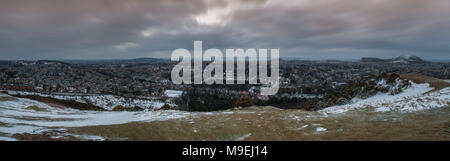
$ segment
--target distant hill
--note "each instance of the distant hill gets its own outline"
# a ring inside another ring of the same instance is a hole
[[[376,58],[370,57],[363,57],[361,60],[361,62],[384,62],[387,60],[385,59]]]
[[[75,64],[140,64],[153,63],[170,62],[170,60],[168,59],[149,58],[136,58],[134,59],[101,59],[95,60],[97,59],[89,60],[65,60],[65,62],[69,62]]]
[[[361,62],[375,62],[392,63],[406,63],[404,64],[413,63],[423,63],[427,62],[425,61],[419,57],[415,56],[407,55],[402,55],[400,56],[395,58],[389,59],[384,59],[369,57],[363,57],[361,60]]]
[[[163,62],[170,61],[167,59],[166,61],[166,59],[150,58],[135,58],[137,59],[122,60],[129,63],[148,63]]]
[[[170,59],[147,58],[136,58],[134,59],[85,59],[87,60],[80,59],[70,60],[72,59],[58,60],[0,60],[0,65],[19,65],[23,66],[34,65],[56,65],[54,64],[61,65],[82,64],[140,64],[165,63],[170,62]]]
[[[404,62],[409,63],[424,63],[425,61],[420,58],[421,57],[407,55],[404,55],[400,56],[396,58],[394,58],[392,62],[396,63],[394,62],[406,63]]]
[[[68,65],[68,63],[62,61],[52,60],[19,60],[17,61],[11,61],[13,64],[18,65],[50,65],[57,64],[64,65]]]

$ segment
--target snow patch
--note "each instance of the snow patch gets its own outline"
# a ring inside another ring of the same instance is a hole
[[[301,127],[297,129],[300,130],[301,130],[309,126],[310,125],[304,125]]]
[[[327,130],[326,128],[322,127],[317,127],[316,130],[316,132],[323,132]]]
[[[160,101],[155,98],[145,98],[141,97],[133,99],[123,97],[114,95],[92,94],[83,94],[85,95],[77,94],[72,94],[68,93],[66,94],[62,93],[56,94],[46,94],[34,92],[12,91],[6,91],[10,94],[31,95],[37,95],[43,97],[48,97],[63,100],[73,100],[82,103],[86,103],[101,107],[107,110],[111,110],[115,107],[119,105],[126,107],[133,107],[138,106],[145,109],[158,109],[162,107],[165,103]],[[169,105],[175,105],[173,104],[169,102]]]
[[[163,92],[165,93],[164,94],[168,97],[172,98],[176,98],[181,97],[181,96],[183,93],[183,91],[175,90],[167,90]]]
[[[251,133],[247,133],[249,134],[246,134],[242,136],[237,138],[236,141],[241,141],[250,136],[251,136]]]
[[[159,121],[189,117],[193,116],[196,114],[184,111],[166,110],[155,111],[151,110],[133,112],[91,111],[82,111],[68,108],[62,109],[49,106],[46,104],[33,100],[22,98],[18,98],[14,101],[6,101],[0,102],[0,132],[9,134],[22,133],[35,133],[40,130],[52,127],[76,127],[89,126],[106,125],[121,124],[140,121],[144,122]],[[45,111],[38,111],[27,109],[30,106],[36,106],[45,109]]]
[[[8,137],[1,137],[0,135],[0,141],[17,141],[17,139]]]
[[[446,88],[439,91],[430,92],[433,88],[427,83],[423,84],[419,84],[411,83],[411,86],[403,91],[402,93],[395,95],[391,95],[387,93],[378,93],[377,95],[364,99],[356,98],[352,99],[351,103],[349,104],[330,107],[319,111],[319,113],[325,114],[332,114],[343,113],[352,110],[370,107],[375,107],[375,112],[397,111],[404,112],[409,112],[427,109],[442,107],[446,107],[450,102],[450,88]]]

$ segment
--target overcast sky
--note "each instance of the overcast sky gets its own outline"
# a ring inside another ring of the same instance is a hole
[[[356,59],[369,56],[374,57],[389,58],[404,54],[415,55],[428,59],[450,59],[450,0],[248,0],[0,0],[0,59],[106,59],[148,57],[169,58],[173,50],[179,48],[193,49],[193,40],[202,40],[204,50],[208,48],[280,48],[280,57],[294,57],[302,59]]]

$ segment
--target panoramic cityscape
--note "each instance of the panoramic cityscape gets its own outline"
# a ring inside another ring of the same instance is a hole
[[[292,1],[266,0],[210,0],[188,1],[166,0],[132,0],[128,1],[110,0],[43,0],[37,1],[17,0],[5,0],[0,3],[0,140],[5,141],[336,141],[450,141],[450,28],[450,2],[445,0],[366,0],[296,0]],[[261,61],[261,52],[252,56],[253,49],[270,49],[268,61]],[[180,52],[199,56],[219,54],[212,57],[170,57]],[[243,58],[222,59],[221,54],[233,51]],[[202,42],[204,52],[196,52],[195,43]],[[268,87],[276,89],[274,93],[262,92]],[[195,71],[209,71],[211,75],[200,74]],[[189,80],[181,83],[180,73]]]

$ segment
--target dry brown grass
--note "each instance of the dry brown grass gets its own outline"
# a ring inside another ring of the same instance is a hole
[[[402,74],[401,73],[400,78],[404,79],[408,79],[413,81],[415,83],[419,83],[417,84],[424,83],[429,83],[431,87],[435,88],[433,91],[442,89],[448,87],[450,87],[450,83],[443,81],[443,80],[432,77],[416,74]]]
[[[0,99],[1,102],[8,101],[15,101],[18,99],[13,97],[7,96],[1,96]]]
[[[48,112],[48,110],[47,109],[36,106],[32,105],[34,106],[28,106],[26,109],[37,111],[44,111]]]
[[[177,119],[164,121],[148,122],[137,122],[118,125],[97,126],[76,128],[69,129],[71,133],[94,135],[99,135],[114,140],[236,140],[245,136],[244,140],[262,140],[266,141],[287,140],[445,140],[450,141],[450,125],[448,121],[449,108],[439,109],[423,112],[401,114],[377,113],[365,111],[358,111],[350,112],[340,115],[325,117],[321,117],[315,112],[311,112],[299,110],[280,110],[268,108],[260,109],[253,107],[242,110],[233,110],[234,114],[225,114],[203,115],[198,117]],[[328,129],[323,132],[316,131],[320,126]],[[235,111],[245,111],[243,114]]]

